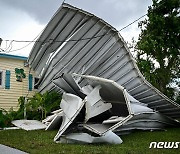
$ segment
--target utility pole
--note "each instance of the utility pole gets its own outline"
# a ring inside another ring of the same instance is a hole
[[[24,105],[24,119],[28,119],[27,118],[26,105],[28,100],[26,96],[24,99],[25,100]]]

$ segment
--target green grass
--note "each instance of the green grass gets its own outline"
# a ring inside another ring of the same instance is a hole
[[[180,141],[180,129],[178,128],[170,128],[166,130],[168,131],[160,131],[148,132],[138,131],[128,135],[122,136],[121,137],[123,141],[123,143],[119,145],[101,144],[96,144],[92,145],[92,144],[87,145],[75,144],[65,144],[55,143],[53,140],[54,136],[56,135],[57,131],[47,131],[41,130],[35,131],[13,130],[0,131],[0,144],[8,145],[8,146],[12,147],[34,154],[49,154],[56,154],[60,153],[75,154],[114,154],[118,153],[119,154],[123,153],[128,154],[155,154],[153,153],[162,154],[166,153],[169,154],[176,154],[180,153],[180,146],[179,149],[149,149],[149,146],[150,142],[154,141],[158,142],[163,141],[175,142]]]

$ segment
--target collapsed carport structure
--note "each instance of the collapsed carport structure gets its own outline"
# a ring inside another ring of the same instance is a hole
[[[35,43],[28,60],[30,66],[36,73],[36,74],[40,79],[38,83],[39,92],[42,92],[55,90],[61,92],[66,92],[78,97],[82,100],[91,95],[92,98],[96,94],[92,95],[93,89],[97,92],[96,90],[103,91],[100,95],[101,99],[105,99],[104,93],[109,94],[106,90],[113,92],[113,87],[107,89],[102,86],[106,82],[114,82],[116,86],[114,87],[121,87],[121,92],[125,90],[126,92],[125,96],[120,99],[130,99],[124,101],[126,117],[129,117],[123,123],[114,129],[109,129],[115,132],[119,130],[129,130],[137,127],[130,122],[132,126],[126,127],[125,125],[133,114],[129,113],[133,105],[135,109],[144,108],[145,110],[140,111],[141,115],[145,112],[152,112],[151,117],[146,114],[146,122],[154,121],[165,124],[176,125],[175,119],[180,117],[180,105],[179,105],[172,101],[151,85],[148,81],[146,81],[140,72],[125,42],[117,30],[103,20],[85,11],[64,3],[58,10],[48,24],[38,39]],[[92,125],[84,124],[83,127],[99,135],[103,135],[106,131],[96,131],[98,128],[102,130],[100,124],[99,126],[95,124],[96,130],[94,129]],[[107,105],[107,110],[111,109],[112,101],[110,106]],[[90,80],[96,83],[95,85],[88,82]],[[152,124],[148,129],[155,129]],[[87,93],[87,87],[89,86],[91,90]],[[70,94],[63,94],[67,98]],[[56,141],[63,133],[56,137]],[[136,123],[138,120],[138,116],[135,117]],[[119,117],[117,113],[120,122],[123,117]],[[112,95],[112,99],[117,97]],[[158,128],[163,128],[160,124]],[[140,128],[146,128],[146,125]],[[108,102],[106,99],[103,103]],[[158,113],[160,113],[166,116],[163,116]],[[105,122],[104,123],[108,122],[108,118]],[[84,92],[82,88],[86,89]],[[141,119],[142,125],[144,124]]]

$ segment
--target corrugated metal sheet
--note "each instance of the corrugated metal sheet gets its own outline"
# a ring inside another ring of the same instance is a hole
[[[41,79],[39,82],[39,91],[44,92],[47,90],[57,89],[53,83],[52,80],[63,73],[74,73],[98,76],[101,77],[113,80],[124,87],[135,98],[139,101],[146,104],[151,108],[160,112],[170,117],[175,118],[180,117],[180,106],[168,98],[155,88],[147,81],[144,78],[140,72],[125,42],[117,30],[103,20],[87,12],[64,3],[59,9],[50,21],[34,46],[31,52],[28,60],[30,65],[36,72]],[[79,78],[79,83],[83,86],[87,84],[85,80]]]

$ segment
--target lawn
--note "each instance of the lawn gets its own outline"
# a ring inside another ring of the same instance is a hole
[[[154,141],[158,142],[162,141],[171,142],[175,142],[179,141],[180,143],[180,129],[178,128],[170,128],[166,130],[168,131],[156,131],[152,132],[146,131],[147,132],[142,131],[138,131],[128,135],[121,136],[123,143],[119,145],[101,144],[88,145],[72,144],[65,144],[55,143],[53,140],[54,136],[56,135],[57,131],[46,131],[42,130],[34,131],[14,130],[10,130],[0,131],[0,144],[8,145],[9,146],[34,154],[49,154],[56,154],[60,153],[75,154],[114,154],[118,153],[133,154],[146,154],[144,153],[151,154],[158,153],[176,154],[180,153],[180,145],[178,149],[149,149],[149,146],[150,142]]]

